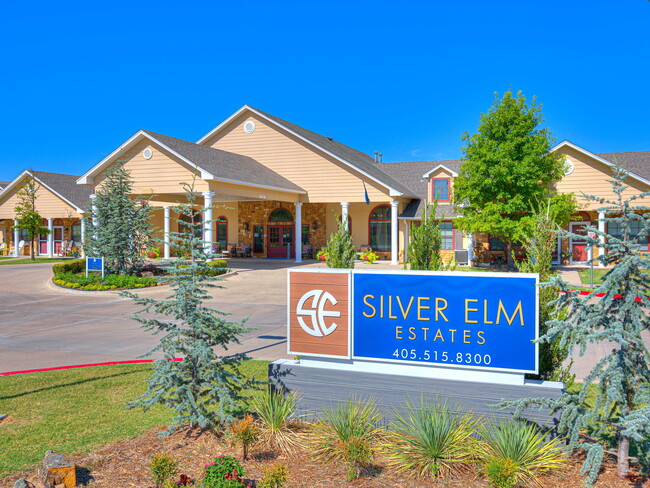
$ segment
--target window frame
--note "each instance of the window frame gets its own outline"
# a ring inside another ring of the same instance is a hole
[[[441,177],[439,178],[432,178],[431,181],[431,200],[432,202],[436,200],[435,191],[435,182],[438,181],[446,181],[447,185],[447,199],[442,199],[440,198],[436,201],[441,202],[449,202],[450,200],[450,184],[451,178],[445,177]]]
[[[375,207],[369,212],[368,219],[368,244],[374,251],[387,252],[391,251],[392,236],[391,234],[392,230],[390,213],[391,211],[391,206],[386,204],[380,204]],[[386,224],[388,225],[388,241],[387,246],[381,246],[381,249],[378,245],[373,246],[371,238],[372,222]],[[377,220],[372,220],[372,215],[378,208],[387,208],[389,212],[389,215],[387,219]]]
[[[440,222],[440,231],[442,240],[441,241],[441,250],[454,250],[455,230],[453,225],[453,221],[449,220],[445,220]],[[443,233],[442,224],[451,224],[450,234]],[[451,244],[449,248],[444,247],[445,238],[451,238]]]
[[[647,235],[645,244],[640,242],[637,246],[633,248],[639,251],[650,251],[650,235]],[[618,239],[622,238],[622,234],[615,234],[610,230],[610,226],[617,226],[621,227],[621,224],[616,222],[607,222],[607,234]],[[638,222],[639,226],[639,232],[643,229],[643,220],[635,220],[630,223]],[[633,237],[633,234],[630,234],[631,241]]]

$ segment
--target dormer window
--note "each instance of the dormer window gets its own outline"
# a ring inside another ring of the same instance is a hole
[[[449,202],[449,186],[450,178],[434,178],[432,181],[432,201],[436,199],[440,202]]]

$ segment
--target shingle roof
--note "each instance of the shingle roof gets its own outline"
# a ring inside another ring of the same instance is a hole
[[[221,150],[178,139],[153,132],[142,130],[148,135],[203,169],[211,173],[216,177],[264,187],[272,187],[299,192],[305,192],[302,188],[250,157]]]
[[[90,186],[77,184],[76,181],[80,176],[73,175],[54,173],[39,171],[31,171],[36,179],[37,179],[77,207],[83,210],[87,210],[90,203],[90,195],[94,192]]]
[[[0,181],[0,190],[1,190],[11,183],[10,181]]]
[[[412,200],[400,215],[400,218],[420,218],[428,195],[428,182],[422,177],[426,172],[439,165],[444,165],[453,171],[458,172],[462,160],[447,160],[445,161],[425,161],[393,163],[378,163],[382,170],[402,182],[414,191],[419,198]],[[441,217],[453,218],[460,215],[451,204],[439,204],[437,209],[436,216]]]
[[[597,155],[613,163],[620,163],[633,173],[643,178],[650,180],[650,151],[637,151],[635,152],[598,153]]]
[[[336,141],[331,138],[320,135],[270,114],[253,107],[249,107],[264,116],[285,127],[315,145],[347,162],[386,185],[404,194],[405,197],[415,197],[417,194],[409,187],[389,174],[385,172],[377,165],[372,157],[362,152]]]

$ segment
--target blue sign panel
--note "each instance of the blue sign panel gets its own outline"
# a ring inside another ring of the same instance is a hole
[[[534,341],[538,336],[537,313],[537,276],[528,274],[482,273],[374,273],[355,272],[353,276],[353,358],[386,360],[398,362],[517,372],[538,372],[538,347]]]
[[[88,257],[86,263],[87,271],[97,271],[102,272],[103,270],[103,258],[92,258]]]

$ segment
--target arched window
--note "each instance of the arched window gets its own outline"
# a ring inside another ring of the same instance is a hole
[[[290,211],[284,208],[279,208],[274,210],[269,217],[269,222],[293,222],[293,217]]]
[[[378,251],[390,251],[391,243],[391,208],[387,205],[382,205],[377,207],[370,213],[369,222],[369,244],[372,249]]]
[[[220,249],[227,249],[227,219],[225,216],[221,216],[216,219],[216,240],[220,245]]]

